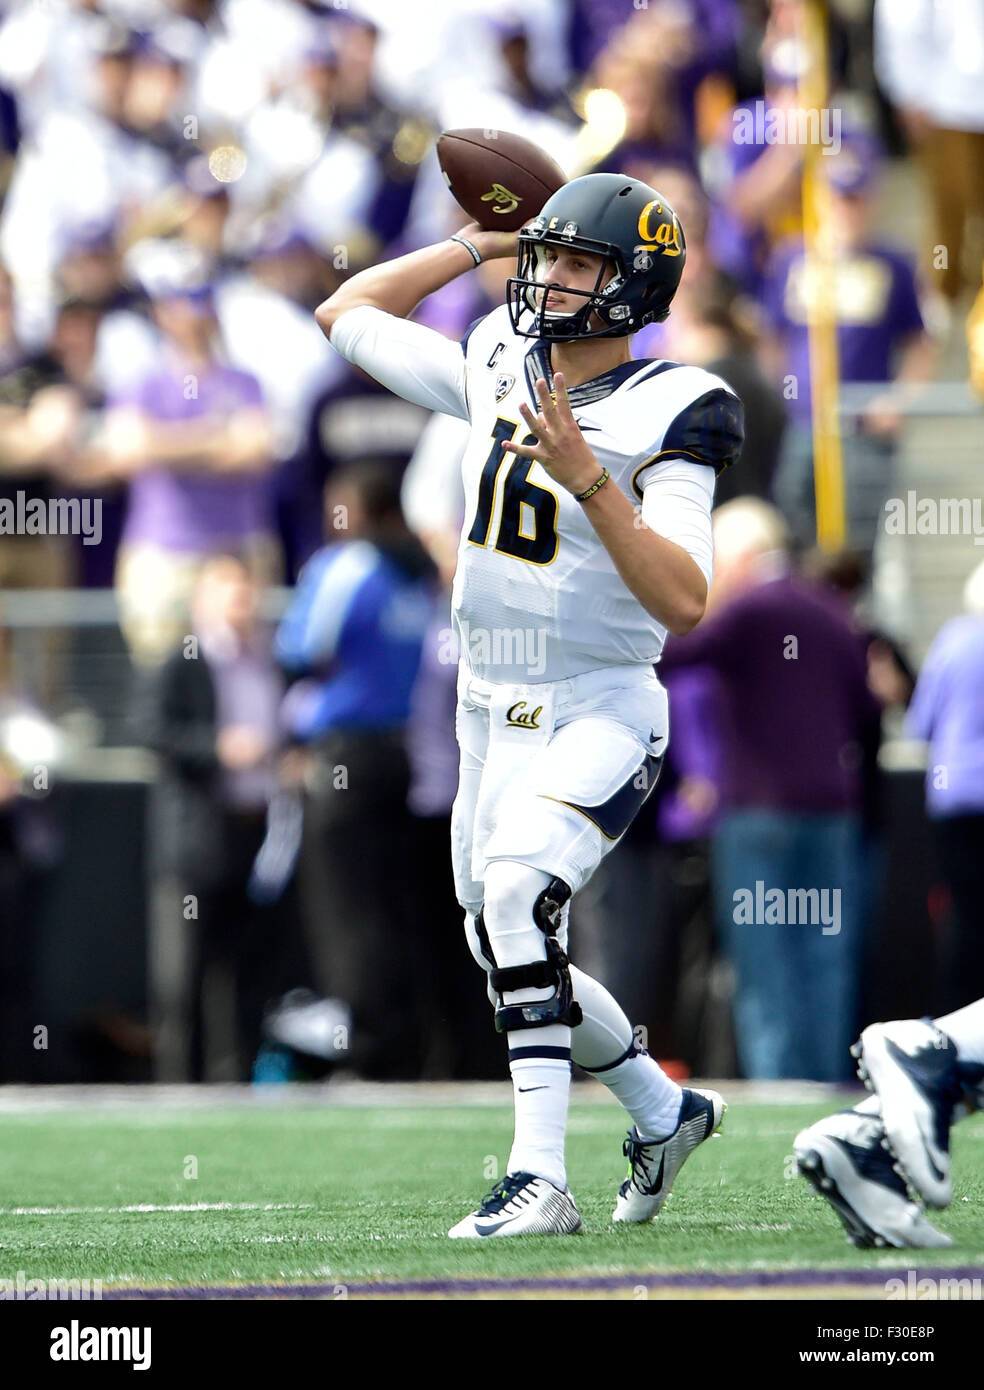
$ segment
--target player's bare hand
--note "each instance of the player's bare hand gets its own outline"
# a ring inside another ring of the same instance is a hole
[[[585,440],[573,416],[562,374],[554,374],[554,393],[550,392],[544,378],[537,379],[536,389],[541,409],[536,414],[523,402],[518,406],[525,422],[537,441],[536,445],[526,445],[511,441],[504,444],[505,450],[540,462],[555,480],[576,495],[586,490],[599,478],[601,467]]]
[[[472,222],[461,228],[459,234],[471,242],[485,261],[509,257],[516,258],[519,230],[510,232],[484,229],[476,222]]]

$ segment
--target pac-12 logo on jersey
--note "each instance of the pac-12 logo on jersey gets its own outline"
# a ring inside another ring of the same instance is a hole
[[[516,379],[514,375],[505,374],[498,377],[496,383],[494,396],[496,403],[501,402],[511,389],[514,384]]]

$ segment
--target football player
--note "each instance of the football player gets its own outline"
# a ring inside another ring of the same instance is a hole
[[[934,1021],[913,1019],[868,1026],[851,1050],[858,1061],[858,1073],[874,1094],[859,1105],[826,1118],[798,1134],[793,1144],[800,1172],[833,1207],[854,1245],[929,1248],[951,1245],[951,1239],[927,1221],[921,1206],[944,1209],[952,1199],[949,1135],[953,1122],[984,1106],[984,998]]]
[[[565,951],[570,901],[621,838],[655,784],[669,736],[666,694],[654,671],[666,633],[687,633],[703,615],[712,565],[710,516],[715,476],[737,458],[743,437],[742,405],[724,381],[698,368],[631,357],[629,337],[647,323],[665,320],[684,267],[685,240],[678,218],[658,191],[632,178],[606,173],[577,178],[552,195],[536,219],[517,234],[468,227],[448,240],[360,272],[317,309],[317,320],[340,354],[404,398],[469,421],[471,434],[462,461],[465,513],[452,592],[452,618],[460,649],[456,725],[461,774],[452,816],[453,873],[472,955],[485,971],[497,1029],[506,1035],[515,1102],[514,1139],[504,1179],[449,1234],[455,1237],[574,1233],[582,1221],[567,1184],[564,1148],[572,1060],[607,1084],[633,1121],[623,1150],[630,1163],[612,1219],[641,1223],[657,1216],[687,1155],[718,1128],[725,1106],[716,1092],[680,1088],[639,1045],[629,1019],[605,988],[571,964]],[[472,325],[460,345],[406,319],[421,299],[485,259],[519,253],[504,304]]]

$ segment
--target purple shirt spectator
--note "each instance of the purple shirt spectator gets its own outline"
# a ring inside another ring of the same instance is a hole
[[[927,741],[930,746],[926,784],[928,812],[933,819],[984,812],[984,616],[965,614],[946,623],[933,641],[921,669],[907,718],[907,730],[912,736]]]
[[[708,149],[712,198],[709,216],[707,244],[713,262],[748,293],[757,296],[761,290],[763,269],[768,257],[769,237],[763,228],[746,224],[731,205],[730,193],[735,182],[753,166],[769,147],[765,142],[763,121],[756,119],[756,108],[762,106],[764,99],[737,105]],[[739,138],[748,127],[757,138],[747,142]],[[781,235],[793,232],[794,224],[773,229]]]
[[[887,382],[893,378],[895,353],[905,340],[924,329],[912,265],[901,253],[886,246],[872,243],[839,257],[835,291],[840,379],[845,382]],[[789,404],[794,420],[805,423],[810,419],[810,375],[803,246],[798,242],[778,246],[766,275],[762,297],[766,319],[783,342],[786,354],[784,373],[795,376],[799,391]]]
[[[272,531],[269,483],[265,477],[222,476],[155,466],[136,476],[130,485],[129,506],[123,532],[123,543],[152,542],[167,550],[194,554],[212,551],[222,544],[234,544]],[[186,398],[186,376],[176,370],[163,370],[147,377],[138,389],[121,403],[138,406],[151,419],[162,423],[191,420],[208,416],[227,416],[241,408],[259,406],[262,402],[260,386],[255,377],[237,369],[216,365],[197,375],[197,395]]]
[[[664,682],[670,697],[670,741],[667,756],[678,781],[660,800],[658,811],[658,826],[661,838],[671,842],[699,839],[709,835],[716,819],[718,806],[707,812],[700,812],[680,794],[680,783],[687,779],[698,778],[714,787],[720,799],[723,755],[721,740],[723,696],[718,675],[707,666],[692,666],[666,673]]]
[[[658,672],[706,662],[721,675],[726,719],[722,732],[724,796],[729,807],[757,807],[818,814],[858,810],[862,804],[864,748],[878,727],[879,710],[867,687],[863,648],[856,634],[815,585],[785,574],[742,593],[687,636],[666,642]]]

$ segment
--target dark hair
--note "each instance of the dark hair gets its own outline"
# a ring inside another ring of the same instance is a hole
[[[869,566],[863,553],[845,548],[832,552],[825,552],[816,547],[805,552],[801,559],[801,571],[807,577],[848,595],[854,595],[861,591],[868,579]]]
[[[757,345],[756,323],[754,317],[754,306],[720,275],[711,277],[696,289],[694,296],[693,311],[696,320],[703,325],[724,332],[736,351],[748,353],[753,352]]]
[[[325,490],[330,493],[341,487],[351,487],[358,496],[370,524],[375,524],[394,516],[403,517],[400,498],[401,480],[398,466],[381,459],[369,458],[350,462],[329,476]]]

